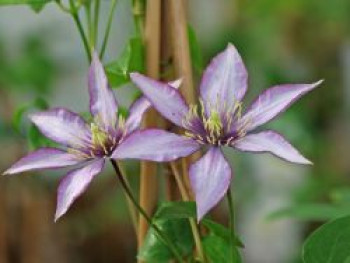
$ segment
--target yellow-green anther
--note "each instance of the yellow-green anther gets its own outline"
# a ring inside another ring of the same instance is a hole
[[[105,132],[101,131],[99,127],[94,123],[91,123],[91,126],[92,140],[93,145],[97,145],[104,146],[108,138],[107,134]]]
[[[209,117],[206,122],[208,129],[211,133],[215,133],[218,135],[220,134],[223,126],[221,120],[219,113],[215,110],[212,110]]]

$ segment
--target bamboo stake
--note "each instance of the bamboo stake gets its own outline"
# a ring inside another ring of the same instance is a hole
[[[186,9],[182,0],[166,0],[169,5],[169,10],[171,18],[171,29],[174,60],[175,71],[177,76],[183,78],[183,83],[180,90],[186,100],[188,104],[193,104],[197,102],[196,97],[196,92],[194,88],[193,79],[193,75],[191,61],[190,51],[188,39],[188,32],[186,14]],[[182,158],[182,174],[186,189],[188,193],[192,196],[191,189],[189,181],[188,172],[188,164],[199,157],[199,153],[186,158]]]
[[[145,32],[144,36],[146,51],[146,63],[147,75],[158,80],[159,76],[160,44],[160,30],[161,0],[147,0],[146,11]],[[158,192],[157,181],[157,167],[155,163],[143,161],[141,164],[140,187],[140,205],[150,217],[154,209],[157,201]],[[139,223],[138,246],[141,247],[148,229],[148,222],[140,216]],[[157,116],[154,110],[150,110],[144,117],[144,127],[149,127],[156,126],[157,122]]]

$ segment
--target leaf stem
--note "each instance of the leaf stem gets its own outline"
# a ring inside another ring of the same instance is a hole
[[[117,176],[125,192],[132,202],[141,215],[143,216],[148,223],[155,231],[158,236],[168,247],[179,262],[184,263],[180,254],[177,249],[163,232],[159,229],[157,225],[152,222],[152,220],[138,203],[133,195],[133,194],[130,188],[123,177],[118,165],[115,160],[111,159],[111,162],[113,166]]]
[[[89,44],[91,48],[95,48],[94,47],[93,30],[91,10],[91,2],[89,2],[86,6],[85,4],[86,19],[88,35]]]
[[[101,59],[103,59],[104,54],[106,49],[107,44],[110,33],[114,13],[117,2],[117,0],[112,0],[111,5],[110,11],[108,16],[108,20],[106,29],[103,41],[100,54]]]
[[[91,53],[89,45],[83,28],[82,24],[78,15],[78,11],[77,8],[74,3],[74,0],[69,0],[71,14],[76,24],[80,35],[83,42],[84,47],[88,58],[89,64],[91,61]]]
[[[233,199],[231,191],[231,190],[230,186],[227,192],[227,198],[229,210],[229,215],[230,223],[229,221],[230,235],[230,240],[231,262],[234,263],[233,261],[235,252],[234,248],[235,246],[235,219],[234,208]]]
[[[99,16],[100,4],[100,0],[95,0],[94,13],[94,18],[93,35],[95,45],[97,45],[98,37],[98,32]]]
[[[189,220],[191,227],[194,240],[196,245],[198,256],[200,260],[200,262],[205,262],[205,258],[201,241],[199,230],[195,221],[193,218],[189,218]],[[190,199],[185,187],[185,186],[179,173],[175,162],[170,162],[170,166],[172,170],[181,195],[183,200],[186,201],[190,201]]]
[[[138,236],[138,215],[136,209],[133,205],[133,203],[131,199],[130,199],[126,193],[125,194],[127,201],[129,212],[131,216],[132,222],[135,232],[136,236]],[[130,188],[130,185],[128,180],[125,174],[125,172],[123,168],[120,163],[117,163],[120,171],[121,175],[124,179],[129,188]]]

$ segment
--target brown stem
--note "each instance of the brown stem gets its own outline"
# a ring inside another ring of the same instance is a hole
[[[159,79],[160,42],[160,26],[161,4],[161,0],[148,0],[146,7],[146,16],[144,38],[146,53],[146,67],[147,75],[153,78]],[[140,204],[150,217],[156,205],[158,195],[157,176],[157,167],[155,163],[143,161],[141,163],[140,186]],[[138,246],[141,247],[148,229],[148,222],[143,218],[139,218],[139,225]],[[149,127],[156,126],[157,122],[157,115],[152,109],[144,116],[144,127]]]
[[[193,104],[197,102],[196,97],[196,93],[194,88],[193,79],[193,75],[191,61],[190,51],[188,39],[188,28],[186,16],[186,9],[182,0],[175,1],[167,0],[169,2],[169,6],[171,19],[171,28],[172,40],[174,59],[174,64],[177,77],[181,77],[183,79],[183,83],[180,90],[186,100],[189,104]],[[188,172],[188,163],[199,157],[198,154],[187,158],[182,159],[183,173],[186,189],[190,190],[191,188],[189,183]]]

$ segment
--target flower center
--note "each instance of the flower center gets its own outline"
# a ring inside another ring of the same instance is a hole
[[[241,119],[242,105],[240,101],[236,101],[231,105],[227,107],[226,103],[222,104],[218,101],[213,105],[207,105],[206,112],[204,106],[204,102],[200,100],[200,105],[190,105],[189,111],[183,120],[183,124],[186,129],[185,136],[192,138],[203,144],[224,145],[228,145],[237,139],[245,135],[246,125],[239,124]],[[209,115],[205,114],[209,111]]]
[[[206,129],[209,133],[217,137],[218,136],[220,136],[223,126],[219,113],[214,109],[212,109],[208,119],[203,119],[203,122]]]
[[[106,143],[108,139],[108,137],[107,133],[101,130],[95,123],[91,123],[90,128],[92,135],[92,143],[93,145],[103,147]]]

